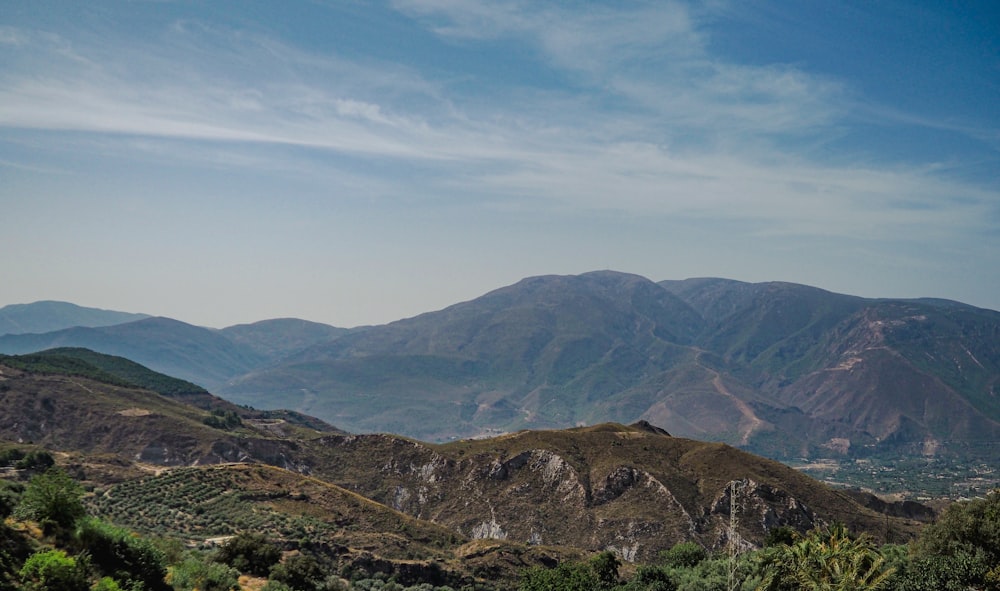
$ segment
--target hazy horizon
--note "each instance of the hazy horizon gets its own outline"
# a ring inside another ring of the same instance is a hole
[[[529,276],[611,269],[659,280],[712,276],[747,281],[789,281],[862,297],[945,298],[1000,311],[1000,5],[993,3],[743,3],[724,0],[565,4],[548,2],[436,0],[265,2],[13,2],[0,17],[0,206],[4,223],[0,306],[54,299],[84,306],[167,316],[202,326],[220,327],[270,318],[294,317],[346,327],[389,322],[466,301]]]

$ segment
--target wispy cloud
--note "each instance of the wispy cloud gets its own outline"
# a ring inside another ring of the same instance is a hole
[[[157,294],[165,306],[183,298],[205,323],[203,289],[147,289],[151,285],[208,285],[231,302],[288,301],[288,285],[307,280],[313,309],[296,314],[333,321],[330,309],[345,310],[355,324],[374,320],[357,312],[382,307],[381,321],[431,309],[533,273],[576,272],[602,266],[638,272],[655,279],[707,273],[752,280],[785,279],[881,296],[891,282],[910,295],[966,296],[996,307],[1000,197],[995,180],[997,133],[990,116],[962,118],[953,102],[922,111],[907,111],[908,101],[876,101],[851,67],[816,70],[814,60],[780,62],[720,53],[744,42],[729,24],[748,21],[766,31],[812,33],[819,8],[805,8],[788,18],[778,5],[702,0],[573,3],[527,0],[389,0],[375,3],[314,0],[289,11],[274,2],[249,3],[255,9],[231,14],[212,3],[171,3],[155,6],[95,0],[63,13],[28,8],[5,16],[0,35],[0,195],[11,219],[9,243],[46,246],[12,269],[3,287],[40,300],[58,282],[69,299],[88,283],[101,292]],[[835,43],[857,31],[836,28],[813,49],[836,63]],[[846,7],[845,23],[886,13],[877,7],[857,15]],[[265,302],[232,321],[266,318]],[[121,307],[165,313],[171,308],[133,302]],[[928,151],[927,138],[942,138],[955,144]]]
[[[596,5],[565,7],[518,2],[479,3],[460,0],[397,0],[396,7],[426,21],[431,29],[444,36],[462,40],[485,39],[507,35],[534,45],[541,57],[554,67],[584,74],[591,89],[629,100],[632,106],[646,109],[649,117],[658,119],[655,129],[669,137],[671,129],[680,134],[696,128],[699,134],[735,135],[741,133],[802,133],[830,123],[840,110],[836,103],[844,89],[836,81],[820,78],[785,65],[765,67],[738,65],[713,58],[689,4],[674,2],[617,6],[613,9]]]
[[[395,6],[450,42],[469,45],[509,36],[530,44],[549,67],[575,76],[587,100],[525,87],[510,90],[520,102],[484,104],[457,93],[448,82],[397,64],[308,52],[271,37],[180,20],[149,44],[85,37],[74,38],[7,27],[0,29],[0,44],[12,58],[0,78],[0,126],[211,142],[232,166],[248,160],[235,146],[292,146],[366,158],[388,158],[422,167],[421,187],[415,189],[401,171],[398,192],[442,190],[465,195],[525,199],[571,207],[660,215],[736,218],[763,222],[771,233],[800,233],[857,237],[874,231],[908,233],[916,226],[958,232],[981,226],[1000,206],[990,191],[936,177],[934,171],[918,167],[870,168],[855,163],[825,164],[785,148],[782,140],[817,140],[836,134],[849,90],[838,81],[814,76],[788,65],[744,66],[713,57],[689,5],[671,2],[621,9],[545,6],[532,2],[479,3],[462,0],[397,0]],[[944,197],[957,198],[946,214],[932,206]],[[930,207],[899,207],[899,195]]]

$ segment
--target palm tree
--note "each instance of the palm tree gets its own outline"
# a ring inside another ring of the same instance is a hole
[[[765,551],[759,567],[763,571],[762,581],[756,591],[876,591],[884,586],[893,571],[885,567],[885,561],[868,535],[853,538],[842,524],[836,523],[828,527],[814,529],[804,536],[797,534],[791,544],[778,546]]]

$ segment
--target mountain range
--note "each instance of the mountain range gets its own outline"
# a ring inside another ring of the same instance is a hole
[[[419,558],[468,566],[493,553],[480,572],[515,570],[546,559],[537,552],[588,552],[611,549],[627,560],[647,561],[678,542],[692,541],[711,549],[726,545],[732,507],[739,507],[741,540],[748,546],[760,546],[770,530],[785,526],[801,531],[836,521],[884,539],[908,540],[933,513],[917,504],[882,506],[829,487],[779,463],[721,444],[678,438],[644,421],[628,425],[609,423],[565,430],[522,431],[492,438],[431,444],[391,434],[349,434],[309,418],[287,413],[266,414],[230,405],[206,393],[190,405],[191,385],[135,366],[127,360],[75,348],[24,356],[0,356],[0,449],[22,446],[57,451],[62,464],[96,488],[90,501],[93,512],[143,533],[169,533],[195,542],[248,530],[263,531],[282,545],[307,538],[332,545],[329,551],[347,561],[399,560],[385,569],[407,568],[404,562]]]
[[[950,301],[861,298],[790,283],[749,283],[713,278],[655,282],[636,275],[603,271],[580,275],[531,277],[467,302],[390,324],[349,330],[292,319],[274,320],[214,331],[163,318],[145,318],[112,326],[68,327],[41,334],[0,335],[0,353],[18,354],[58,347],[82,347],[126,358],[200,385],[234,403],[261,408],[292,408],[352,432],[387,432],[436,441],[533,429],[554,429],[610,422],[625,424],[645,420],[679,436],[725,442],[776,458],[878,454],[992,454],[1000,436],[1000,313]]]

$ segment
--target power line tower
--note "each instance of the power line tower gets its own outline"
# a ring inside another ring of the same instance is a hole
[[[734,480],[730,484],[730,520],[727,539],[728,543],[729,564],[728,565],[728,591],[736,591],[739,586],[736,570],[739,552],[740,550],[739,535],[737,531],[738,521],[738,497],[739,491],[742,487],[742,482]]]

